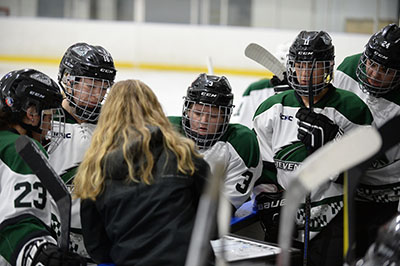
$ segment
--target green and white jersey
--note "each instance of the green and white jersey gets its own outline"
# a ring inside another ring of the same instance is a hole
[[[361,185],[357,190],[357,199],[363,201],[383,202],[398,201],[400,196],[400,143],[385,153],[381,158],[372,163],[372,167],[367,171],[360,181]],[[391,91],[387,94],[377,98],[362,92],[358,84],[358,80],[356,76],[356,71],[361,54],[357,54],[352,56],[347,57],[338,67],[333,81],[335,85],[346,90],[351,91],[358,95],[368,106],[374,118],[374,123],[378,128],[393,117],[400,115],[400,90]]]
[[[78,167],[83,159],[83,157],[90,144],[96,124],[85,123],[79,124],[70,116],[65,123],[65,134],[64,138],[56,149],[49,156],[49,162],[54,169],[61,177],[67,186],[70,192],[73,190],[72,183]],[[71,249],[75,252],[85,257],[89,257],[84,246],[80,216],[80,199],[72,199],[71,216],[71,228],[70,235]],[[60,218],[54,202],[54,206],[52,218],[52,227],[60,237]]]
[[[260,177],[262,168],[259,151],[259,147],[255,133],[243,125],[237,124],[229,124],[227,130],[224,134],[211,148],[202,151],[204,158],[210,166],[211,172],[215,172],[215,162],[223,160],[225,167],[224,176],[225,184],[224,191],[226,196],[230,201],[233,206],[237,209],[250,198],[255,181]],[[177,128],[180,133],[184,134],[182,127],[181,117],[169,117],[170,122]]]
[[[257,108],[262,102],[271,96],[276,94],[269,79],[263,79],[249,85],[249,86],[243,94],[239,106],[235,108],[235,112],[233,114],[231,118],[231,123],[239,123],[246,126],[251,129],[253,126],[252,119]]]
[[[303,143],[297,139],[298,129],[298,120],[295,115],[301,107],[304,107],[302,100],[293,90],[289,90],[276,95],[269,98],[260,105],[255,114],[254,119],[254,127],[259,143],[261,156],[264,166],[261,180],[266,183],[275,184],[285,189],[291,180],[295,179],[294,172],[308,155],[308,151]],[[314,112],[323,114],[329,118],[343,130],[345,134],[349,131],[357,127],[369,127],[372,122],[372,116],[368,108],[357,96],[350,92],[338,89],[331,86],[326,94],[318,103],[314,104]],[[330,180],[311,193],[311,213],[310,230],[312,238],[330,222],[343,207],[343,186],[337,180],[338,176],[333,176]],[[297,212],[296,222],[299,226],[304,225],[304,203]],[[300,232],[298,241],[303,241],[303,232]]]
[[[26,164],[16,151],[15,146],[15,142],[20,135],[15,132],[4,130],[0,132],[0,233],[0,265],[17,265],[17,258],[22,256],[20,253],[28,242],[35,238],[47,238],[50,242],[57,243],[51,236],[50,226],[51,222],[51,197],[38,178]],[[35,141],[39,148],[46,154],[41,145]]]

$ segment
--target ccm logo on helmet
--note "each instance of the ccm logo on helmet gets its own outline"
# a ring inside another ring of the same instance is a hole
[[[113,70],[101,68],[100,71],[100,72],[109,73],[113,73],[114,71]]]
[[[374,55],[375,55],[386,60],[388,59],[388,57],[381,54],[376,51],[374,51]]]
[[[310,55],[313,55],[313,51],[298,51],[298,55],[308,55],[306,56]]]
[[[42,98],[46,98],[44,97],[46,96],[38,92],[32,91],[30,91],[29,94],[36,97],[44,99]]]
[[[218,95],[213,93],[207,92],[201,92],[201,96],[209,97],[214,98],[218,97],[216,96]]]

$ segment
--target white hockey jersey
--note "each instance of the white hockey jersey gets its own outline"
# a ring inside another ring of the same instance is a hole
[[[254,117],[254,129],[257,135],[260,146],[261,157],[264,165],[263,173],[260,182],[275,184],[284,189],[294,177],[293,173],[307,156],[308,152],[304,144],[298,140],[298,120],[296,116],[297,111],[304,106],[300,97],[292,90],[272,96],[261,104]],[[322,99],[314,105],[314,112],[325,115],[341,128],[345,133],[357,127],[369,127],[372,121],[372,116],[365,104],[353,93],[331,87]],[[315,237],[339,212],[343,207],[343,185],[337,180],[338,176],[335,176],[311,193],[310,238]],[[304,225],[304,203],[297,213],[296,222],[299,228]],[[298,241],[303,241],[304,232],[300,229]]]
[[[382,202],[398,201],[400,196],[400,143],[386,152],[384,156],[372,163],[372,168],[368,169],[360,181],[361,184],[357,190],[357,200],[365,201]],[[339,65],[334,78],[334,85],[357,94],[368,106],[374,118],[374,125],[379,128],[387,121],[396,116],[400,115],[400,91],[396,90],[377,98],[362,92],[359,87],[356,75],[356,70],[361,54],[358,54],[348,57]]]
[[[49,162],[55,170],[57,174],[59,174],[71,192],[73,191],[72,182],[76,172],[77,168],[83,159],[83,157],[90,144],[92,135],[96,125],[95,124],[85,123],[79,124],[70,119],[66,122],[65,131],[65,136],[63,140],[56,149],[49,156]],[[72,199],[71,218],[71,228],[70,237],[71,247],[73,251],[85,257],[89,257],[84,246],[80,218],[80,199]],[[59,235],[60,221],[58,212],[54,202],[54,206],[52,214],[52,227]]]

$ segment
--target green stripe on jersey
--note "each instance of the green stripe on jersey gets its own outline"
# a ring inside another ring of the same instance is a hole
[[[297,98],[296,98],[295,94],[293,90],[288,90],[272,96],[268,98],[259,106],[254,115],[254,117],[255,117],[262,113],[266,111],[276,104],[283,104],[284,106],[293,107],[301,107],[301,105]]]
[[[12,170],[17,173],[22,174],[30,174],[33,172],[19,155],[16,150],[15,145],[16,140],[20,137],[20,135],[7,130],[2,130],[0,133],[0,159]],[[33,140],[47,157],[47,154],[41,145],[37,141],[33,139]]]
[[[224,134],[219,140],[222,141],[229,142],[239,155],[244,162],[248,168],[253,167],[253,168],[257,166],[259,162],[259,146],[255,132],[246,127],[240,124],[229,124],[227,130]]]
[[[258,81],[257,81],[249,85],[249,86],[245,91],[242,96],[249,96],[252,91],[261,90],[267,88],[271,88],[273,87],[271,83],[270,84],[270,79],[263,79]]]
[[[11,262],[12,257],[17,248],[24,244],[20,241],[24,241],[29,235],[33,235],[37,236],[42,235],[49,235],[48,230],[40,220],[32,216],[32,217],[25,218],[0,230],[0,251],[1,255],[9,262]]]
[[[258,142],[256,136],[254,132],[248,128],[240,124],[229,124],[227,130],[224,135],[220,139],[220,141],[229,142],[239,155],[246,165],[248,167],[255,167],[258,165],[259,157],[259,149]],[[173,116],[169,116],[168,118],[176,130],[183,135],[185,135],[184,130],[183,132],[181,121],[182,121],[181,117]]]
[[[362,54],[361,53],[346,57],[343,61],[337,68],[337,70],[342,72],[346,74],[356,81],[358,80],[356,74],[356,70],[358,66],[359,61]]]
[[[330,89],[322,99],[313,106],[316,108],[321,108],[332,107],[338,111],[350,121],[355,124],[362,125],[369,125],[373,122],[373,117],[368,107],[357,95],[352,92],[345,90],[334,88],[333,85]]]
[[[328,91],[321,100],[314,104],[314,108],[322,108],[331,107],[335,109],[350,121],[359,125],[368,125],[372,123],[373,119],[371,112],[365,103],[356,95],[352,92],[336,88],[330,85]],[[295,107],[299,108],[305,104],[299,102],[294,90],[289,90],[270,97],[259,106],[254,116],[255,117],[266,111],[276,104],[280,104],[286,107]]]

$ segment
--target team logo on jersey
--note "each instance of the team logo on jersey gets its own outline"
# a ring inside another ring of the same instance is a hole
[[[292,171],[296,170],[299,165],[299,163],[293,162],[284,161],[278,160],[275,159],[275,166],[277,169],[281,169],[285,171]]]
[[[293,121],[293,116],[287,115],[283,115],[285,114],[280,113],[280,119],[283,120]]]

